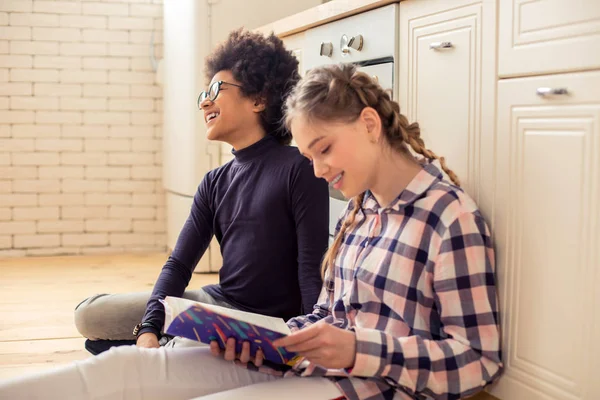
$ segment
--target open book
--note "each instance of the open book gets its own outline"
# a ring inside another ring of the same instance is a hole
[[[262,349],[265,359],[275,364],[280,364],[292,366],[299,361],[295,353],[288,352],[284,349],[273,346],[272,342],[276,339],[291,334],[290,330],[283,319],[266,316],[193,301],[176,297],[168,296],[160,302],[164,305],[166,317],[164,331],[168,334],[175,336],[181,336],[208,344],[213,340],[218,342],[220,347],[224,350],[227,339],[233,336],[236,340],[236,352],[241,354],[241,346],[243,341],[250,341],[250,354],[255,357],[257,349]]]

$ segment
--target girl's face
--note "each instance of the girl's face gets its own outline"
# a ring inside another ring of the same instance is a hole
[[[312,161],[315,176],[327,180],[332,187],[342,192],[346,198],[351,198],[371,188],[376,176],[377,161],[381,152],[381,146],[378,142],[381,128],[381,123],[375,110],[366,107],[355,122],[342,122],[310,120],[303,115],[299,115],[293,118],[291,124],[292,134],[302,154]]]

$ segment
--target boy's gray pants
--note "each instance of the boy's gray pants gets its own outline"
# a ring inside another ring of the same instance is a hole
[[[88,298],[79,304],[75,310],[75,324],[81,335],[91,340],[135,340],[133,333],[134,326],[142,321],[151,292],[139,292],[137,293],[113,294],[98,294]],[[232,308],[236,308],[223,301],[217,300],[202,289],[185,291],[182,297],[190,300]]]

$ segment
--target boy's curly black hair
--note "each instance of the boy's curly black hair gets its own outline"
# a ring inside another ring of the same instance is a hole
[[[218,71],[230,70],[235,78],[243,85],[242,92],[246,97],[257,97],[265,100],[266,108],[261,114],[261,122],[268,135],[274,136],[283,144],[289,144],[292,138],[291,134],[283,123],[283,105],[288,94],[300,79],[298,71],[298,62],[291,52],[285,49],[283,42],[273,34],[266,36],[257,33],[246,31],[241,28],[230,33],[228,39],[217,47],[206,60],[206,75],[209,82]]]

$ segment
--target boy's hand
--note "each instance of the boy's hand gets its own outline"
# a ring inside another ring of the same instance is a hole
[[[236,354],[235,351],[236,343],[235,338],[228,338],[225,351],[221,349],[217,341],[211,341],[210,346],[211,351],[213,355],[218,356],[224,355],[224,359],[228,361],[233,361],[238,358],[241,362],[246,363],[251,361],[255,366],[259,367],[263,364],[264,356],[262,350],[258,350],[255,357],[253,359],[250,355],[250,343],[246,341],[242,343],[242,350],[241,354]]]
[[[273,342],[273,346],[284,347],[287,351],[297,353],[312,362],[326,368],[338,369],[341,368],[350,368],[354,366],[356,354],[356,336],[354,332],[333,326],[324,322],[318,322],[308,327],[295,332],[288,336],[278,339]]]
[[[160,348],[159,342],[157,337],[154,333],[150,332],[146,332],[139,336],[136,342],[136,346],[138,347],[145,348]]]

